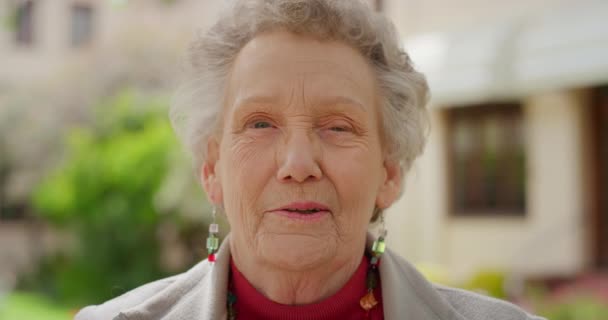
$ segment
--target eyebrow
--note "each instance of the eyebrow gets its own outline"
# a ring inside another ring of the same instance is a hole
[[[331,96],[323,98],[320,102],[319,105],[350,105],[355,106],[366,112],[368,111],[363,104],[351,98],[343,96]]]
[[[324,97],[315,102],[315,105],[319,106],[340,105],[348,105],[355,106],[366,112],[368,111],[363,104],[354,99],[345,96],[338,95],[334,96],[330,96]],[[253,95],[248,97],[235,101],[234,106],[238,108],[238,107],[243,105],[260,104],[276,104],[280,99],[275,96],[271,96]]]

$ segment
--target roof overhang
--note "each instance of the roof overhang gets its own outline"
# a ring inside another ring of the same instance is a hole
[[[413,37],[405,40],[405,49],[410,55],[416,67],[426,75],[431,89],[431,103],[435,106],[449,106],[479,103],[491,100],[505,100],[523,97],[533,92],[569,87],[592,86],[608,82],[608,6],[608,2],[594,2],[565,10],[548,13],[536,18],[521,19],[461,32],[428,34]]]

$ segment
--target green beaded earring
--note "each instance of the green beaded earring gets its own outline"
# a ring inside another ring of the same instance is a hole
[[[380,213],[380,230],[378,238],[375,240],[372,246],[372,250],[374,257],[378,257],[379,260],[379,258],[384,252],[386,247],[385,242],[385,240],[387,233],[384,217],[384,213]]]
[[[215,255],[219,247],[219,239],[218,235],[219,231],[219,227],[216,221],[216,213],[217,211],[216,206],[213,206],[212,213],[212,222],[209,226],[209,233],[206,244],[208,255],[208,261],[212,263],[215,262],[216,258]]]
[[[380,259],[386,248],[385,241],[387,233],[384,218],[384,214],[380,212],[380,233],[378,237],[374,242],[371,249],[371,253],[370,266],[368,270],[366,280],[367,294],[360,299],[360,305],[366,312],[366,317],[369,318],[370,312],[378,303],[373,292],[376,287],[377,287],[379,279],[379,271]]]

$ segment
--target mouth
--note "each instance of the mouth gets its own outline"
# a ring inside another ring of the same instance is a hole
[[[321,217],[331,212],[329,208],[322,204],[314,202],[295,202],[288,205],[270,211],[287,217],[299,219]]]
[[[302,214],[312,214],[323,211],[327,211],[319,208],[316,208],[304,210],[287,208],[283,210],[285,211]]]
[[[326,205],[320,203],[307,201],[305,202],[294,202],[282,207],[278,208],[272,211],[285,211],[304,214],[310,214],[319,212],[324,211],[330,211]]]

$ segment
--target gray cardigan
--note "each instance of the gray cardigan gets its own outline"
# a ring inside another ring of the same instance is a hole
[[[144,285],[98,306],[90,306],[83,309],[76,315],[75,320],[197,320],[226,319],[226,302],[228,275],[230,257],[229,236],[224,241],[217,255],[217,260],[213,266],[205,260],[199,263],[185,273]],[[470,292],[431,284],[411,265],[388,249],[384,254],[380,268],[380,275],[382,283],[382,293],[385,319],[390,320],[404,319],[409,320],[431,319],[436,320],[541,320],[542,318],[530,315],[512,304]],[[367,244],[371,244],[371,236]]]

